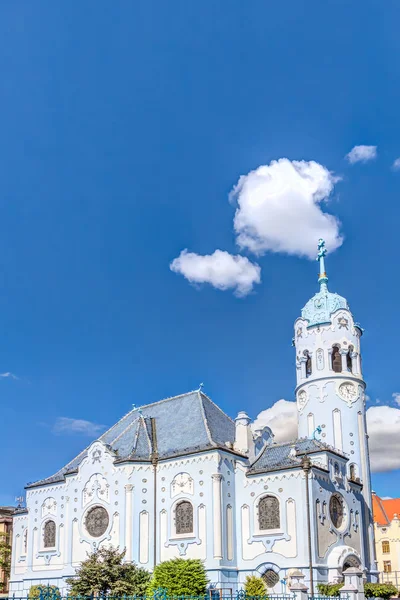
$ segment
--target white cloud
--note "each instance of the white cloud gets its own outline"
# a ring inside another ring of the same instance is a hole
[[[53,427],[53,433],[60,434],[72,434],[76,433],[81,434],[92,437],[96,436],[105,429],[105,426],[85,420],[81,419],[77,419],[65,417],[58,417]]]
[[[367,409],[367,425],[369,437],[369,442],[371,465],[371,470],[375,472],[389,471],[395,469],[400,469],[400,409],[387,406],[373,407]]]
[[[251,292],[254,284],[260,283],[261,279],[261,270],[259,265],[252,263],[245,257],[238,255],[234,256],[225,251],[217,250],[211,255],[201,255],[190,252],[185,248],[180,255],[171,262],[170,269],[175,272],[181,274],[190,282],[196,284],[207,283],[218,289],[222,290],[233,289],[236,296],[244,296]]]
[[[322,165],[313,161],[291,161],[286,158],[272,161],[269,165],[261,166],[240,178],[230,195],[230,199],[238,204],[234,219],[234,225],[238,245],[260,256],[268,251],[284,253],[311,258],[315,257],[318,238],[324,238],[328,249],[332,251],[339,247],[343,241],[339,231],[340,224],[337,218],[321,210],[321,203],[328,199],[338,178]]]
[[[392,169],[396,171],[400,170],[400,158],[398,158],[394,160],[392,167]]]
[[[352,148],[352,150],[345,156],[350,164],[354,164],[358,162],[362,162],[364,163],[377,158],[377,146],[359,145]]]
[[[2,378],[10,378],[16,380],[20,379],[12,373],[10,372],[4,372],[6,373],[1,373],[0,376]]]
[[[252,425],[252,429],[255,430],[259,429],[267,425],[270,427],[274,435],[274,441],[279,443],[289,441],[297,438],[298,433],[297,420],[297,408],[296,403],[282,399],[280,399],[271,407],[259,413],[259,414]]]
[[[393,393],[392,396],[393,399],[396,404],[400,406],[400,393]]]

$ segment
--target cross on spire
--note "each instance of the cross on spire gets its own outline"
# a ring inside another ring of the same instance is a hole
[[[328,278],[325,270],[325,266],[324,257],[326,256],[327,250],[325,246],[325,242],[321,237],[318,241],[318,252],[316,260],[319,261],[319,276],[318,281],[320,284],[321,289],[327,290],[327,286]]]

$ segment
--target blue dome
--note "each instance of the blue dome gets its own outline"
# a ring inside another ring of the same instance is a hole
[[[321,290],[312,297],[305,305],[301,312],[301,316],[308,321],[308,327],[315,325],[319,325],[331,322],[331,315],[339,309],[349,309],[349,307],[346,299],[338,294],[329,292],[326,285],[322,285]]]

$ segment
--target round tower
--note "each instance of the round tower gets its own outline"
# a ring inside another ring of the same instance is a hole
[[[360,342],[363,330],[355,321],[345,298],[328,290],[328,279],[325,268],[326,243],[320,238],[318,245],[319,279],[319,291],[307,302],[295,324],[295,337],[297,381],[296,391],[299,437],[314,437],[340,451],[348,457],[347,476],[349,480],[360,480],[363,486],[363,494],[365,499],[367,524],[371,529],[371,504],[370,472],[365,414],[365,384],[362,374]],[[370,560],[373,561],[373,536],[370,540]]]

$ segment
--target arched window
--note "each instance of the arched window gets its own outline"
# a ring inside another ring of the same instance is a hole
[[[310,354],[308,350],[306,350],[304,351],[304,355],[306,358],[306,377],[309,377],[312,373],[312,362]]]
[[[349,468],[349,470],[350,480],[354,481],[356,478],[356,468],[354,464],[351,464]]]
[[[188,501],[184,500],[177,504],[175,511],[175,526],[176,534],[182,534],[193,533],[193,508],[192,504]]]
[[[331,354],[332,360],[332,369],[333,371],[338,373],[342,372],[342,359],[340,354],[339,347],[335,344],[332,348],[332,356]]]
[[[56,544],[56,526],[54,521],[50,520],[45,523],[43,532],[43,536],[44,548],[54,547]]]
[[[344,508],[342,499],[337,495],[332,495],[330,501],[329,507],[331,520],[334,526],[338,529],[342,527],[344,520]]]
[[[280,517],[279,502],[276,497],[267,495],[262,498],[259,502],[258,507],[258,514],[259,530],[269,530],[278,529],[280,526]]]
[[[388,540],[384,540],[383,542],[382,540],[382,553],[385,554],[389,554],[390,552],[390,544]]]
[[[336,461],[334,464],[334,474],[335,476],[339,476],[340,474],[339,464]]]

